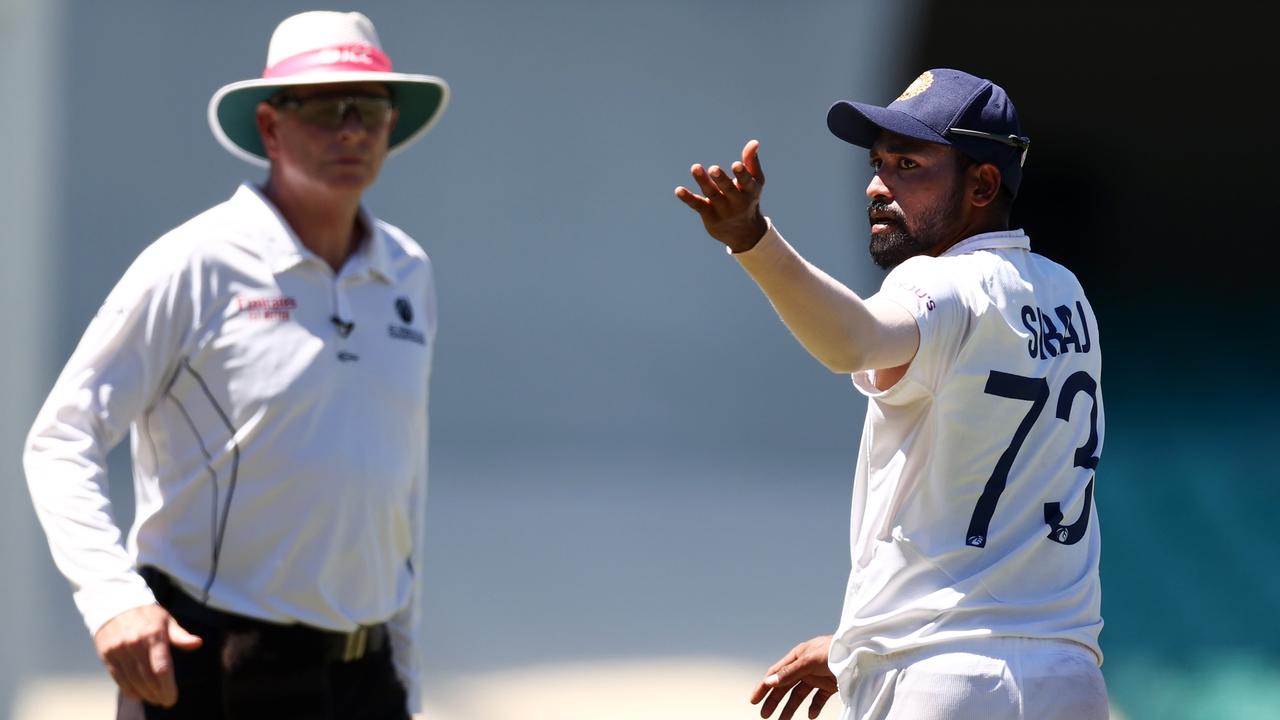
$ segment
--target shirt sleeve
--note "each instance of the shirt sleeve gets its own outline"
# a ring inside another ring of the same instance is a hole
[[[188,281],[183,272],[155,272],[155,254],[149,250],[139,257],[115,287],[88,326],[34,421],[25,445],[24,468],[35,511],[47,537],[54,562],[72,586],[76,604],[91,634],[120,612],[156,601],[143,579],[137,574],[132,556],[123,547],[107,493],[106,455],[123,437],[130,424],[144,414],[174,370],[179,349],[189,336],[193,314]]]
[[[917,256],[902,263],[887,275],[876,298],[885,299],[901,306],[915,319],[919,333],[919,345],[905,375],[891,389],[880,391],[875,388],[870,371],[854,373],[854,383],[861,392],[891,403],[895,395],[907,398],[916,395],[907,388],[916,388],[930,394],[938,388],[942,380],[950,371],[968,333],[971,315],[967,304],[945,259]]]
[[[423,564],[425,552],[425,517],[428,480],[429,432],[428,397],[424,398],[420,416],[422,444],[417,450],[415,459],[416,467],[411,500],[413,547],[409,562],[413,575],[413,590],[408,605],[389,620],[388,625],[392,647],[392,656],[397,675],[406,690],[409,713],[423,712],[423,689],[424,645],[422,636]],[[428,337],[428,351],[425,369],[429,387],[436,340],[437,314],[435,288],[429,261],[427,267],[425,308]]]

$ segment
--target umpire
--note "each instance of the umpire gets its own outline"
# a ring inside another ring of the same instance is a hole
[[[30,491],[57,565],[73,586],[75,602],[119,691],[118,718],[357,718],[402,720],[419,709],[421,564],[426,475],[428,385],[437,323],[431,263],[413,239],[364,210],[361,195],[376,179],[383,160],[421,137],[445,108],[449,87],[437,77],[394,73],[370,21],[360,13],[306,12],[283,20],[271,37],[263,77],[226,85],[212,96],[208,114],[216,139],[234,155],[270,169],[264,184],[244,183],[233,196],[161,237],[136,259],[92,320],[35,421],[23,457]],[[126,544],[113,519],[106,491],[106,455],[129,428],[137,506]]]

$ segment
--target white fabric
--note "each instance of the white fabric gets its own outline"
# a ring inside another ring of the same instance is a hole
[[[848,698],[842,716],[843,720],[1107,720],[1109,712],[1105,682],[1091,651],[1072,642],[1016,638],[989,638],[926,646],[887,656],[868,656],[858,670],[855,690]]]
[[[886,654],[969,637],[1011,636],[1069,640],[1091,649],[1100,663],[1099,523],[1093,506],[1081,517],[1094,472],[1088,458],[1100,455],[1105,426],[1100,383],[1100,353],[1095,316],[1076,278],[1063,267],[1029,251],[1029,239],[1020,231],[987,233],[968,238],[936,258],[919,256],[902,263],[887,276],[880,292],[864,301],[798,257],[772,227],[756,248],[736,256],[766,292],[786,323],[813,354],[868,358],[875,354],[847,347],[883,341],[884,332],[860,322],[836,323],[830,318],[867,316],[867,309],[894,302],[915,318],[920,344],[904,376],[885,390],[875,387],[875,372],[855,372],[854,385],[869,398],[853,492],[850,533],[852,566],[841,619],[829,658],[846,704],[857,690],[852,671],[861,656]],[[1009,470],[985,531],[969,533],[979,500],[1006,455]],[[1046,503],[1058,503],[1063,518],[1051,527],[1046,521]],[[1032,394],[1025,401],[1007,389],[1010,384]],[[1014,442],[1019,426],[1027,426],[1021,445]]]
[[[272,67],[281,61],[299,54],[322,48],[333,48],[346,45],[365,45],[382,50],[381,45],[373,25],[368,17],[358,12],[306,11],[291,16],[280,22],[269,40],[266,67]]]
[[[851,570],[841,621],[832,646],[831,663],[847,692],[850,668],[858,654],[892,652],[963,637],[1005,635],[1072,640],[1090,648],[1102,660],[1097,638],[1101,628],[1098,520],[1091,505],[1084,535],[1071,545],[1053,541],[1045,517],[1045,503],[1059,502],[1066,526],[1078,521],[1094,470],[1077,466],[1077,449],[1086,446],[1095,430],[1091,415],[1097,412],[1095,456],[1101,452],[1104,429],[1101,392],[1073,392],[1067,382],[1100,382],[1100,354],[1095,317],[1076,278],[1062,266],[1030,252],[1027,236],[1015,231],[978,235],[952,247],[939,258],[916,257],[901,264],[885,278],[880,295],[898,302],[916,317],[921,336],[919,349],[904,377],[886,391],[875,388],[872,373],[855,373],[854,384],[869,400],[855,482],[851,521]],[[1003,455],[1013,453],[1007,478],[984,537],[970,537],[969,527],[980,498]],[[1043,382],[1043,405],[990,392],[993,372],[1022,377],[1024,385]],[[1015,452],[1015,432],[1031,417],[1025,440]],[[1043,337],[1050,324],[1064,338]]]
[[[232,197],[160,238],[136,259],[93,319],[33,424],[24,459],[30,491],[57,565],[73,585],[75,600],[91,633],[118,613],[154,600],[135,568],[151,564],[172,576],[187,592],[217,608],[271,621],[299,622],[340,632],[387,620],[391,627],[394,657],[414,703],[418,702],[420,572],[427,475],[427,400],[436,326],[436,307],[431,265],[423,251],[398,229],[361,213],[369,234],[338,274],[301,244],[271,204],[247,183]],[[106,454],[130,428],[137,515],[124,549],[106,495]],[[331,317],[355,323],[344,338]]]

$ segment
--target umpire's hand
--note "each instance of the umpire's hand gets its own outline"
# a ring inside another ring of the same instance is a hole
[[[93,638],[98,653],[120,690],[128,697],[164,707],[170,707],[176,703],[178,695],[170,650],[170,645],[182,650],[194,650],[202,644],[202,639],[186,631],[160,605],[152,604],[128,610],[113,618],[100,628]]]
[[[751,140],[743,148],[741,161],[735,161],[732,165],[733,179],[716,164],[705,170],[699,163],[691,166],[691,174],[705,196],[696,194],[683,186],[675,188],[675,196],[699,214],[708,233],[736,253],[748,251],[765,235],[768,226],[760,210],[760,198],[765,181],[758,157],[759,141]]]
[[[765,677],[756,687],[750,697],[752,705],[765,700],[760,710],[761,718],[768,718],[790,690],[790,695],[777,720],[789,720],[812,691],[813,697],[807,714],[810,719],[817,718],[828,699],[837,692],[837,681],[827,665],[832,636],[818,636],[798,645],[768,669]]]

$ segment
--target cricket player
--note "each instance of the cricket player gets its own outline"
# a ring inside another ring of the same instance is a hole
[[[400,229],[375,218],[361,203],[387,156],[419,139],[445,108],[449,87],[437,77],[394,72],[369,19],[359,13],[307,12],[284,19],[271,37],[263,77],[228,84],[213,94],[208,113],[214,136],[234,155],[267,169],[264,181],[243,183],[232,197],[167,233],[142,252],[107,298],[67,363],[30,431],[24,458],[29,489],[57,565],[73,586],[74,598],[103,661],[119,688],[119,719],[240,720],[261,718],[405,720],[420,708],[422,543],[427,479],[427,403],[437,321],[432,266],[422,249]],[[137,516],[125,544],[107,501],[105,458],[130,429]]]
[[[871,258],[888,272],[879,292],[864,299],[803,259],[759,208],[764,182],[757,141],[749,142],[731,169],[691,167],[700,195],[682,186],[675,191],[762,289],[785,324],[809,352],[834,372],[847,373],[868,402],[854,485],[850,533],[852,566],[838,630],[800,644],[771,667],[751,695],[764,717],[790,718],[811,695],[810,718],[838,691],[846,719],[1102,719],[1109,716],[1100,652],[1099,530],[1092,490],[1104,435],[1098,323],[1080,284],[1069,270],[1033,252],[1026,232],[1008,226],[1029,145],[1007,93],[991,81],[949,68],[924,71],[888,107],[841,101],[830,107],[826,125],[837,138],[868,150],[872,177],[866,189]]]

